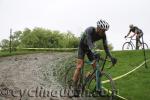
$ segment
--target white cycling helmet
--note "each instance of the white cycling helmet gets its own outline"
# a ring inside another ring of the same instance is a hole
[[[109,25],[106,21],[102,20],[99,20],[97,23],[97,27],[98,27],[107,31],[109,29]]]
[[[130,24],[129,27],[132,28],[135,26],[132,24]]]

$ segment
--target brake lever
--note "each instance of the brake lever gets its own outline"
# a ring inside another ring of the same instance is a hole
[[[108,67],[105,68],[110,69],[114,66],[116,65],[114,64],[112,64]]]
[[[108,67],[106,68],[108,69],[113,68],[111,67],[115,66],[116,62],[117,64],[117,58],[114,63],[113,63]],[[109,61],[110,61],[110,60],[109,59]]]
[[[100,60],[105,61],[111,62],[111,60],[109,59],[100,58]],[[110,66],[105,68],[109,69],[113,66],[115,66],[113,64]]]

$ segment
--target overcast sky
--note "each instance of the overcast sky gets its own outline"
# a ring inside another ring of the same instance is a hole
[[[150,4],[150,0],[0,0],[0,40],[4,39],[9,37],[9,31],[11,27],[14,31],[21,30],[23,31],[25,27],[29,28],[40,27],[47,28],[53,30],[58,30],[62,32],[65,32],[69,30],[78,36],[88,27],[91,26],[96,26],[96,23],[98,19],[103,19],[107,21],[110,25],[110,29],[106,32],[108,40],[108,42],[113,44],[115,50],[117,50],[121,49],[123,42],[125,42],[124,36],[126,35],[129,30],[129,24],[133,24],[137,26],[143,30],[145,42],[147,42],[150,47],[150,7],[149,9]]]

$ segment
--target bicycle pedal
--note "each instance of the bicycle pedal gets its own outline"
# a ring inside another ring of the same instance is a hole
[[[101,97],[105,97],[106,95],[104,90],[99,90],[101,91],[97,91],[98,93]]]

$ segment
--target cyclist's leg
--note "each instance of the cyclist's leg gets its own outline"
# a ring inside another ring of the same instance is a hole
[[[81,69],[84,65],[84,60],[82,59],[78,59],[77,62],[75,71],[73,77],[73,82],[76,84],[79,78],[80,73]]]
[[[72,79],[73,79],[73,82],[74,94],[75,97],[78,97],[80,93],[80,90],[79,90],[77,85],[78,83],[79,78],[81,70],[81,69],[84,65],[84,60],[85,52],[84,48],[80,45],[78,51],[78,57],[75,71]]]
[[[139,42],[141,45],[142,43],[140,39],[141,38],[143,37],[143,32],[141,32],[139,36]]]
[[[137,40],[139,44],[140,42],[140,34],[137,34]]]
[[[139,40],[138,37],[139,39],[138,33],[136,36],[136,50],[140,49],[139,48],[138,44]]]
[[[75,71],[72,79],[73,79],[73,85],[75,89],[77,87],[77,83],[79,78],[81,68],[84,66],[84,61],[85,51],[80,44],[78,51],[78,57]]]

